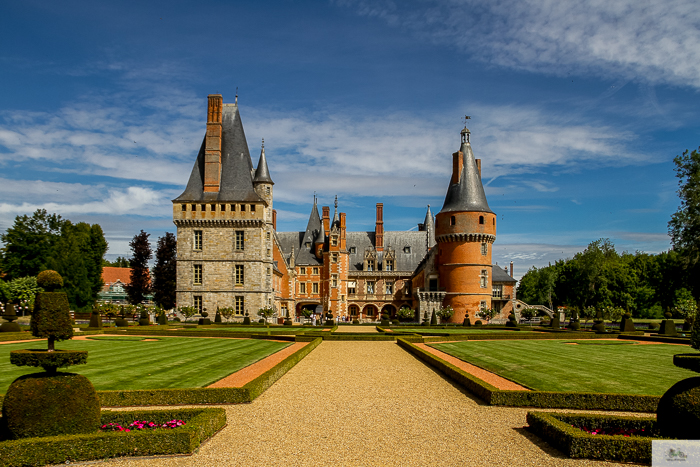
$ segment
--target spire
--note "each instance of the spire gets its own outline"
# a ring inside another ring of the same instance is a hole
[[[426,232],[426,241],[428,250],[436,244],[435,235],[434,221],[432,213],[430,209],[430,205],[428,205],[425,219],[424,224]]]
[[[264,139],[263,137],[261,152],[257,168],[255,172],[253,183],[265,183],[274,184],[270,176],[265,154],[264,143]]]
[[[444,204],[440,212],[458,212],[463,211],[492,212],[488,205],[481,179],[481,175],[470,144],[470,132],[465,126],[461,133],[461,144],[460,151],[454,154],[453,173],[450,185],[447,192]]]
[[[314,194],[314,202],[306,229],[303,235],[302,242],[296,257],[296,264],[303,265],[314,264],[318,263],[315,253],[315,247],[316,239],[321,233],[323,229],[321,219],[318,212],[316,196]]]
[[[336,194],[334,204],[334,214],[332,222],[332,224],[330,225],[334,226],[339,227],[338,207],[338,199]]]

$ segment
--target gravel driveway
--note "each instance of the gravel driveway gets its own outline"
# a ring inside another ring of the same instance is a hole
[[[251,404],[226,406],[228,426],[190,457],[123,459],[109,461],[109,465],[123,466],[390,466],[617,466],[621,464],[568,459],[523,429],[527,409],[488,407],[456,388],[392,342],[361,342],[327,341],[322,344]]]

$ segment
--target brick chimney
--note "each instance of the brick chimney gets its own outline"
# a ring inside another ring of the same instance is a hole
[[[345,251],[346,247],[346,213],[344,213],[340,212],[340,249]]]
[[[511,261],[510,264],[510,275],[511,279],[513,277],[514,267],[513,261]]]
[[[457,184],[459,183],[463,167],[463,152],[459,151],[453,154],[453,171],[452,175],[451,184]]]
[[[207,130],[206,135],[205,154],[204,192],[218,192],[220,188],[221,156],[222,114],[222,95],[218,94],[208,95]]]
[[[478,172],[480,177],[481,177],[481,159],[475,159]]]
[[[384,232],[383,227],[383,203],[376,203],[376,213],[375,236],[375,247],[377,251],[383,251],[384,244],[383,243],[383,236]]]
[[[277,220],[277,211],[273,209],[272,212],[272,220],[273,228],[276,232],[277,228],[276,224]]]
[[[323,206],[322,209],[322,219],[324,230],[325,231],[327,235],[330,231],[330,207],[328,206]]]

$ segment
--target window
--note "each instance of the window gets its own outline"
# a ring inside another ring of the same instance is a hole
[[[351,316],[357,316],[359,311],[359,308],[355,305],[351,305],[349,308],[349,312]]]
[[[221,204],[220,206],[220,210],[221,212],[225,212],[226,210],[226,206],[225,204]]]
[[[388,294],[393,294],[394,288],[394,283],[392,282],[386,282],[385,285],[385,293]]]
[[[341,295],[340,297],[340,301],[343,302],[345,302],[345,295]]]
[[[271,249],[268,248],[267,251],[267,256],[270,256],[271,254]]]
[[[210,206],[210,210],[211,212],[215,212],[216,210],[216,206],[215,204],[211,204]]]
[[[193,265],[193,285],[202,285],[202,265],[200,264],[197,264]]]
[[[288,308],[286,303],[285,303],[281,305],[281,313],[284,317],[288,316]]]
[[[246,210],[245,205],[243,204],[241,204],[240,207],[241,212],[245,212]]]
[[[306,248],[311,248],[311,242],[307,242],[304,244]]]
[[[198,313],[202,314],[203,309],[202,298],[202,296],[196,295],[197,296],[193,296],[193,304],[194,308],[198,310]]]
[[[356,292],[356,282],[354,281],[348,281],[348,294],[355,294]]]
[[[194,240],[193,249],[198,251],[202,251],[203,237],[203,232],[200,230],[195,230],[194,233]]]
[[[182,204],[181,206],[181,210],[184,211],[188,210],[187,209],[186,204]]]
[[[485,270],[481,270],[480,280],[480,284],[481,288],[486,288],[488,283],[488,271],[484,269]]]
[[[455,216],[451,216],[450,219],[450,225],[453,226],[456,224],[456,218]]]
[[[236,286],[240,286],[244,285],[244,265],[235,265],[235,275],[234,282]]]
[[[338,241],[337,236],[332,236],[331,239],[331,244],[332,246],[336,246],[338,245]]]
[[[482,224],[483,226],[484,222],[484,216],[479,216],[479,224]]]
[[[492,297],[495,298],[502,298],[503,294],[503,285],[493,285],[492,290]]]
[[[196,206],[197,205],[193,204],[191,206],[191,211],[194,212],[196,211]]]
[[[488,244],[484,242],[484,243],[481,244],[481,254],[484,256],[488,254]]]
[[[243,296],[236,296],[235,299],[235,314],[240,316],[244,315],[245,307],[245,301]]]
[[[335,273],[333,276],[332,274],[331,284],[332,282],[332,287],[334,287],[334,288],[338,286],[338,277]]]
[[[436,277],[430,277],[429,280],[428,290],[432,292],[434,292],[438,291],[438,278]]]
[[[268,267],[267,270],[267,275],[271,275],[271,267]]]
[[[331,259],[333,263],[337,263],[338,261],[338,253],[331,253]]]
[[[349,248],[349,253],[351,254],[355,254],[356,252],[356,246],[355,248],[354,246]]]
[[[412,283],[410,282],[406,282],[404,287],[405,293],[406,295],[410,296],[412,293]]]
[[[305,283],[301,283],[299,284],[300,288],[300,294],[306,294],[306,285]]]
[[[375,282],[373,281],[367,281],[366,286],[366,293],[369,294],[374,294],[375,292]]]
[[[317,267],[313,267],[313,275],[318,275],[319,273],[319,268]]]
[[[266,235],[266,239],[269,240],[270,240],[270,232],[267,232]]]
[[[483,299],[480,303],[480,309],[482,309],[483,310],[488,308],[487,302],[484,300]]]
[[[405,246],[403,250],[404,253],[409,254],[411,253],[411,247],[409,246]]]
[[[305,275],[306,273],[306,268],[304,267],[300,267],[300,275]]]
[[[318,294],[319,292],[319,284],[317,282],[313,282],[315,283],[312,283],[312,293],[314,294]]]
[[[374,261],[372,260],[368,260],[367,262],[367,266],[366,271],[373,271],[374,269]]]
[[[268,194],[269,196],[270,192],[270,188],[268,185],[266,188],[266,194]]]
[[[256,205],[252,204],[250,206],[250,212],[255,212],[256,210]]]
[[[206,212],[206,206],[205,204],[201,204],[200,207],[200,211],[205,212]]]
[[[244,231],[235,231],[235,250],[238,251],[243,251],[244,249]]]
[[[393,271],[394,269],[394,261],[392,260],[386,260],[385,263],[385,271]]]

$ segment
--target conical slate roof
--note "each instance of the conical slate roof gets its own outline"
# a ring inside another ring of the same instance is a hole
[[[318,212],[317,202],[314,198],[314,202],[306,230],[303,236],[301,245],[299,246],[299,250],[296,256],[295,263],[298,265],[304,265],[319,264],[319,260],[314,253],[315,243],[323,229],[322,222]]]
[[[266,160],[264,144],[264,139],[263,141],[259,160],[253,181],[255,183],[264,183],[275,184],[271,179],[269,172],[268,165]]]
[[[237,202],[264,202],[254,190],[252,177],[253,167],[237,104],[224,104],[222,110],[221,179],[219,192],[204,192],[204,158],[206,137],[200,149],[192,171],[185,191],[173,201],[214,201]]]
[[[436,244],[435,235],[434,219],[430,209],[430,205],[428,205],[425,219],[424,224],[427,234],[427,238],[428,248],[432,248]]]
[[[492,212],[488,205],[481,179],[472,150],[469,140],[466,137],[462,142],[460,150],[463,158],[463,168],[458,183],[449,185],[444,204],[440,212],[463,212],[467,211],[488,212]],[[469,131],[465,129],[467,136]]]

